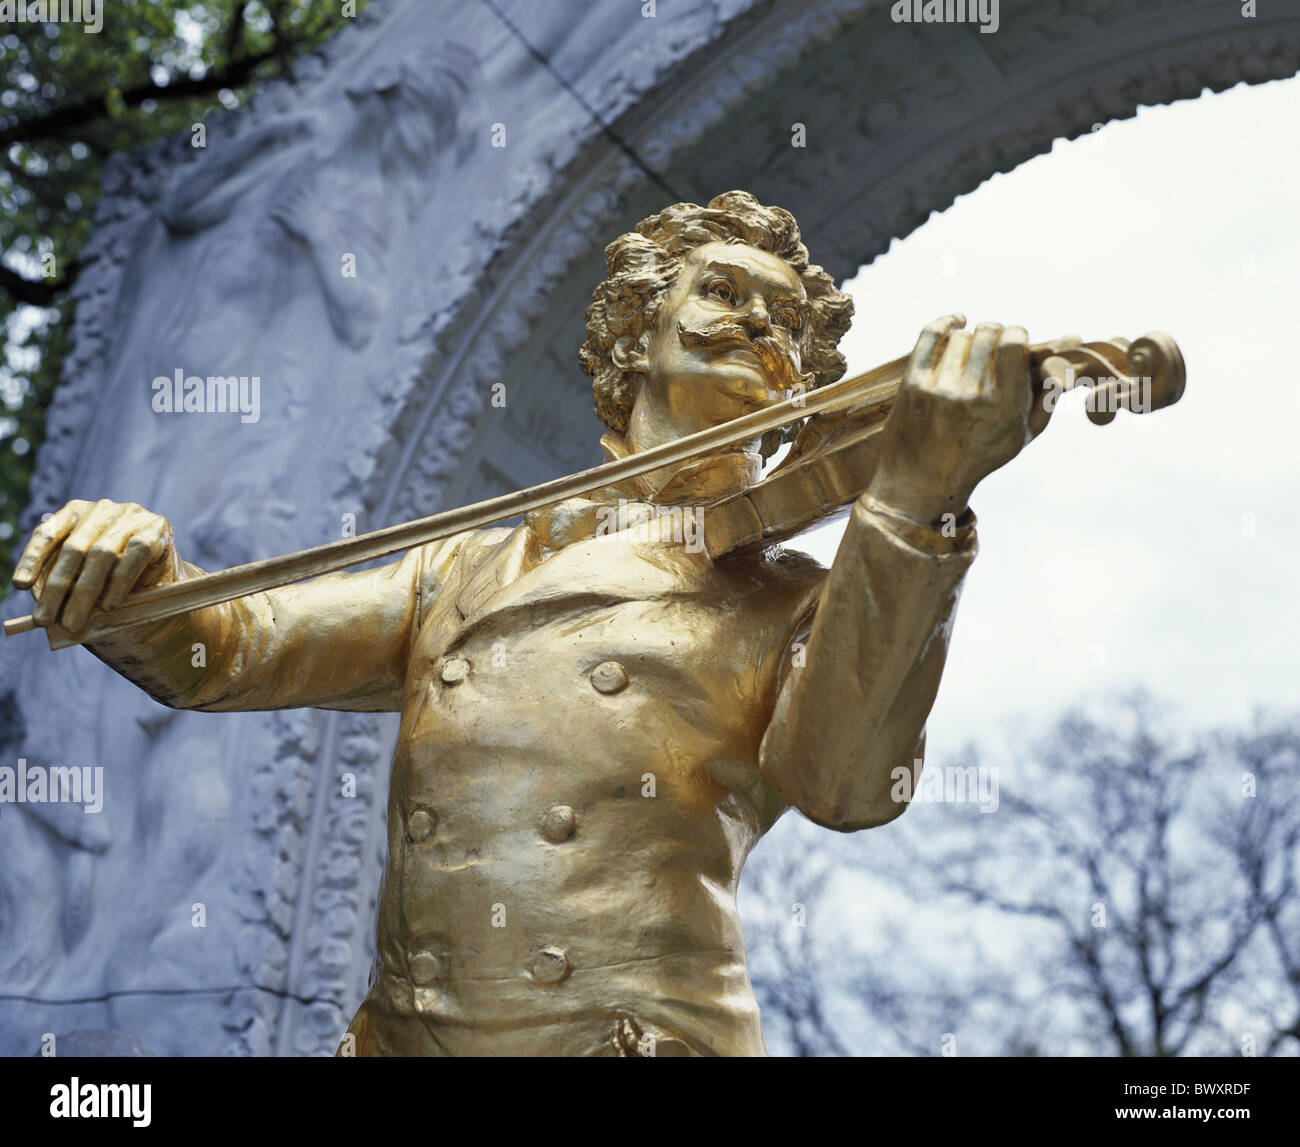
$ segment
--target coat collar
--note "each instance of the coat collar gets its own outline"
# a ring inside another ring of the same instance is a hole
[[[525,519],[546,551],[556,551],[575,541],[634,526],[666,510],[680,514],[685,507],[693,509],[758,481],[762,467],[760,456],[750,451],[730,451],[686,463],[675,471],[666,483],[656,488],[646,474],[529,513]],[[599,442],[607,461],[626,458],[631,452],[622,435],[607,432]]]
[[[752,452],[732,452],[691,462],[678,469],[664,486],[654,491],[643,476],[529,512],[524,521],[482,559],[457,596],[457,610],[465,621],[484,612],[491,602],[535,568],[583,542],[577,564],[594,563],[610,567],[601,571],[602,582],[607,576],[618,582],[620,569],[648,557],[647,543],[657,551],[650,564],[662,570],[679,567],[678,574],[709,559],[702,553],[690,554],[681,541],[664,544],[662,523],[673,514],[695,513],[696,506],[711,499],[715,491],[734,489],[738,481],[755,481],[761,470],[761,460]],[[599,442],[607,460],[626,457],[631,452],[621,434],[605,434]],[[601,554],[589,553],[587,544],[612,540],[616,543]]]

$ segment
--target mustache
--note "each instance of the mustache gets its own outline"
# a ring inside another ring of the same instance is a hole
[[[775,338],[761,335],[753,336],[743,326],[730,322],[722,322],[695,328],[680,321],[677,325],[679,338],[683,346],[689,349],[705,348],[718,349],[741,348],[751,350],[758,356],[763,367],[780,385],[788,389],[810,389],[813,381],[813,374],[800,374],[794,362],[780,341]]]

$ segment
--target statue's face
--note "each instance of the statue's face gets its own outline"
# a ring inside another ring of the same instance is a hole
[[[802,341],[810,310],[802,282],[783,259],[751,246],[714,242],[691,251],[663,302],[648,343],[643,391],[648,388],[684,428],[716,424],[779,400],[797,384],[802,368]]]

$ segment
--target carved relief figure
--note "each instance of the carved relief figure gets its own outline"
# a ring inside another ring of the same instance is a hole
[[[308,113],[280,114],[233,141],[214,138],[182,166],[136,229],[113,314],[114,352],[103,370],[104,401],[88,434],[85,455],[114,457],[109,492],[167,506],[185,525],[186,550],[204,563],[231,565],[273,545],[297,514],[297,506],[266,491],[294,464],[284,445],[300,426],[317,381],[336,369],[340,356],[361,355],[385,319],[417,210],[446,166],[462,161],[472,145],[470,88],[478,61],[468,49],[449,43],[330,77]],[[230,843],[227,811],[264,751],[247,725],[213,730],[155,709],[122,703],[121,693],[86,666],[37,663],[25,679],[50,700],[30,717],[20,749],[35,760],[105,762],[115,796],[96,817],[61,804],[17,804],[6,837],[10,882],[16,927],[2,962],[10,982],[35,995],[95,996],[125,989],[182,987],[195,980],[189,906]],[[178,422],[153,408],[150,381],[179,369],[188,375],[259,375],[263,400],[258,422],[217,414]],[[56,952],[91,975],[46,990]],[[104,1006],[112,1017],[131,1011],[131,997],[113,997]],[[183,467],[161,464],[175,455],[178,429],[186,445]],[[344,255],[354,259],[356,277],[345,275]],[[137,879],[142,863],[154,874],[148,882]]]

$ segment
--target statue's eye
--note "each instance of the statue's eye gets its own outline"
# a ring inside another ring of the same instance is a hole
[[[728,304],[734,304],[736,297],[735,289],[730,282],[724,279],[716,279],[709,283],[706,289],[708,295]]]
[[[777,307],[772,314],[772,321],[777,325],[782,326],[793,332],[799,332],[801,325],[801,316],[795,308],[789,307]]]

